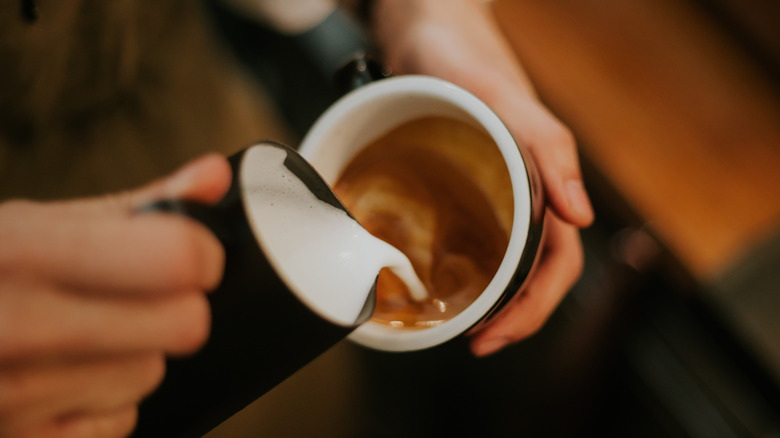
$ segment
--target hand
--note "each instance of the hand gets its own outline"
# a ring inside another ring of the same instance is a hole
[[[134,209],[157,198],[185,198],[212,203],[223,197],[230,183],[230,168],[223,156],[209,155],[195,161],[172,176],[134,192],[98,199],[45,203],[14,201],[0,204],[0,384],[0,437],[30,437],[121,436],[129,434],[135,425],[138,403],[163,380],[165,357],[195,352],[206,340],[211,322],[205,292],[215,288],[221,279],[224,260],[223,249],[215,237],[202,225],[183,217],[159,213],[133,214]]]
[[[385,60],[395,74],[416,73],[440,77],[463,87],[482,99],[504,120],[526,156],[534,161],[540,174],[548,207],[545,222],[545,234],[536,267],[515,300],[493,321],[472,335],[471,346],[474,353],[481,356],[493,353],[510,344],[533,334],[542,326],[581,274],[583,258],[578,228],[587,226],[593,221],[593,212],[583,184],[573,135],[538,100],[531,84],[511,49],[496,26],[488,9],[476,0],[379,0],[374,11],[375,35],[386,56]]]

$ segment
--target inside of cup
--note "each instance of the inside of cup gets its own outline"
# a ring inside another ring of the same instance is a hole
[[[529,182],[523,159],[513,139],[500,119],[481,101],[469,93],[446,82],[430,78],[406,76],[388,79],[368,85],[346,96],[329,109],[317,122],[302,143],[301,152],[330,184],[335,183],[345,167],[360,150],[391,130],[409,121],[431,116],[451,118],[470,125],[488,134],[497,145],[507,166],[514,194],[511,233],[506,253],[492,281],[471,305],[454,317],[438,325],[424,329],[398,329],[385,324],[370,322],[364,324],[351,334],[351,339],[366,346],[386,351],[406,351],[427,348],[449,340],[478,323],[505,295],[519,264],[528,233],[531,204]]]
[[[452,118],[471,125],[480,130],[485,129],[473,116],[452,102],[442,99],[434,99],[429,95],[412,92],[408,93],[387,92],[376,96],[376,101],[368,106],[355,101],[351,107],[348,100],[342,100],[340,105],[344,105],[343,113],[330,111],[323,116],[307,137],[308,141],[304,140],[300,151],[317,169],[326,181],[333,183],[354,155],[367,145],[396,127],[408,121],[432,115]],[[340,129],[335,125],[330,125],[327,119],[335,121],[343,117],[355,129]],[[309,148],[309,143],[313,137],[320,136],[319,146]],[[383,84],[379,82],[369,86]],[[366,90],[368,86],[358,92]]]

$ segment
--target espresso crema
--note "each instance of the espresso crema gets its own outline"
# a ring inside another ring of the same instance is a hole
[[[386,269],[380,272],[377,288],[378,297],[373,321],[401,328],[424,328],[437,325],[457,315],[477,298],[495,275],[507,248],[513,213],[512,189],[509,175],[499,150],[488,135],[466,123],[442,117],[429,117],[408,122],[394,129],[363,149],[347,166],[334,187],[336,194],[361,225],[372,234],[398,249],[407,256],[429,292],[428,299],[413,300],[403,281]]]

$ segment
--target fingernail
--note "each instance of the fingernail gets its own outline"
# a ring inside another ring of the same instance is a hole
[[[506,337],[499,337],[476,343],[473,348],[474,355],[482,357],[490,355],[500,350],[509,344],[512,341]]]
[[[593,210],[583,184],[581,180],[570,180],[566,183],[566,187],[569,204],[574,213],[581,218],[590,222],[593,218]]]

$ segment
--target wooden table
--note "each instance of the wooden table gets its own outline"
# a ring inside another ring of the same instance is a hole
[[[696,3],[676,0],[495,0],[493,5],[497,19],[547,105],[572,129],[578,139],[583,160],[609,189],[612,205],[622,204],[648,230],[685,280],[687,288],[693,283],[698,297],[714,309],[731,332],[780,386],[780,248],[780,141],[780,83],[754,61],[723,28]],[[745,278],[729,283],[735,272]]]
[[[780,99],[774,82],[750,60],[729,36],[692,4],[675,0],[498,0],[493,3],[496,16],[547,104],[576,132],[584,160],[589,161],[648,224],[653,233],[698,281],[706,284],[716,280],[719,275],[780,227]]]

